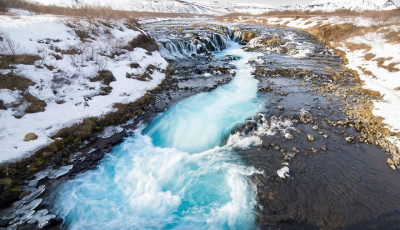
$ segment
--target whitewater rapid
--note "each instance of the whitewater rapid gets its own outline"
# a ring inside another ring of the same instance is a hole
[[[54,196],[54,212],[63,219],[66,228],[72,229],[254,229],[255,210],[255,187],[248,178],[257,171],[253,167],[245,166],[235,152],[235,148],[244,147],[233,144],[224,145],[224,140],[236,125],[257,114],[263,108],[262,104],[257,98],[257,81],[251,76],[252,68],[248,63],[262,54],[246,52],[236,43],[232,42],[226,50],[215,53],[215,58],[222,58],[230,54],[241,58],[231,63],[236,66],[236,75],[230,83],[211,92],[202,93],[186,99],[172,106],[146,127],[135,131],[134,135],[127,138],[120,144],[114,147],[111,153],[105,156],[97,168],[80,175],[59,187]]]

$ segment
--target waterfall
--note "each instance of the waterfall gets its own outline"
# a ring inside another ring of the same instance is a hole
[[[163,37],[159,39],[156,39],[160,47],[160,52],[165,58],[173,60],[178,59],[186,59],[195,57],[201,55],[209,54],[214,51],[221,51],[227,48],[228,44],[233,41],[240,41],[240,35],[236,30],[233,34],[230,28],[222,28],[218,33],[216,32],[210,33],[193,38],[183,40],[181,39],[167,38]]]

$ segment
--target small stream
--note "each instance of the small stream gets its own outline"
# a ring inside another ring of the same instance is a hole
[[[57,194],[55,211],[63,218],[68,229],[94,229],[100,226],[104,229],[220,229],[252,229],[254,224],[255,190],[248,177],[256,172],[254,168],[245,166],[233,149],[233,145],[223,146],[224,139],[236,125],[257,114],[263,107],[257,96],[257,81],[251,75],[252,67],[246,63],[256,58],[261,54],[244,51],[238,43],[231,42],[226,50],[217,52],[214,58],[220,59],[233,54],[241,59],[231,62],[236,68],[236,77],[230,83],[210,92],[197,94],[172,106],[142,130],[137,130],[135,134],[114,148],[105,158],[97,169],[85,173],[61,186]]]

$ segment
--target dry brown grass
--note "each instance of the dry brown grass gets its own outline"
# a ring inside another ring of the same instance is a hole
[[[384,65],[385,62],[394,59],[391,57],[387,58],[376,58],[372,60],[375,61],[376,61],[378,66],[378,67],[383,68],[389,71],[390,72],[396,72],[400,71],[400,69],[395,67],[395,66],[400,64],[399,62],[393,62],[387,65]]]
[[[400,65],[400,62],[392,62],[394,63],[390,63],[388,66],[389,73],[390,72],[399,72],[400,70],[400,69],[394,66]]]
[[[7,110],[7,108],[4,104],[3,100],[0,100],[0,110]]]
[[[364,73],[362,74],[368,75],[376,79],[376,76],[370,71],[360,66],[357,67]]]
[[[400,44],[400,33],[398,32],[393,31],[389,31],[385,33],[384,37],[387,41],[391,43]]]
[[[365,60],[369,61],[377,56],[375,55],[377,54],[370,53],[368,53],[364,55]]]
[[[305,30],[316,37],[321,40],[327,43],[333,42],[337,42],[346,40],[350,37],[354,36],[357,34],[362,34],[362,30],[363,28],[355,26],[356,25],[350,24],[341,24],[337,25],[324,25],[317,27],[313,27]]]
[[[375,99],[381,99],[382,96],[380,92],[368,89],[363,89],[363,93],[364,92],[368,95],[369,95]],[[367,116],[367,114],[372,114],[372,109],[368,109],[364,112],[366,113],[362,115]]]
[[[155,51],[159,49],[159,47],[155,40],[149,35],[140,34],[139,36],[127,43],[129,44],[121,48],[131,51],[135,48],[140,47],[147,50],[147,51],[151,52]]]
[[[400,17],[400,8],[398,8],[398,9],[382,11],[364,11],[361,16],[367,18],[371,18],[375,20],[375,21],[379,21],[383,22],[392,20],[392,19]]]
[[[82,50],[80,50],[75,47],[71,47],[68,49],[61,49],[57,47],[56,47],[54,51],[55,51],[64,55],[77,55],[82,54]]]
[[[30,103],[30,104],[25,110],[26,113],[34,113],[41,112],[45,111],[45,109],[47,105],[45,101],[38,98],[30,94],[24,94],[23,96],[26,101]]]
[[[33,63],[41,58],[40,57],[35,55],[24,54],[22,55],[0,55],[0,69],[10,69],[14,68],[13,65],[20,64],[31,65],[35,64]]]
[[[107,70],[101,70],[103,71],[99,71],[96,77],[90,79],[91,82],[101,82],[106,85],[110,85],[111,82],[116,81],[116,80],[114,76],[111,71]]]
[[[308,25],[312,23],[312,20],[308,20],[308,21],[304,23],[304,25]]]
[[[353,52],[353,51],[358,50],[363,50],[367,51],[367,52],[371,50],[372,48],[371,46],[363,43],[356,43],[346,42],[345,44],[348,49]]]
[[[23,77],[10,74],[6,75],[4,75],[0,74],[0,89],[19,90],[24,91],[30,86],[36,85],[35,84],[35,83],[29,79]]]

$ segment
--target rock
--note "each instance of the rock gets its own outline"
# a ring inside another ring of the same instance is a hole
[[[318,126],[316,125],[315,125],[311,128],[314,130],[318,130]]]
[[[285,135],[284,135],[287,140],[292,140],[293,138],[293,136],[289,133],[285,133]]]
[[[294,146],[292,150],[294,150],[292,151],[298,154],[299,152],[299,150],[295,147]]]
[[[317,154],[318,152],[318,150],[313,147],[311,149],[314,154]]]
[[[307,134],[307,137],[309,141],[314,141],[314,136],[310,134]]]
[[[322,136],[325,138],[326,140],[328,137],[326,134]]]
[[[284,110],[284,107],[280,106],[278,106],[278,108],[281,112],[282,111]]]
[[[392,170],[396,170],[395,162],[392,158],[388,158],[387,161],[387,163]]]
[[[33,133],[28,133],[25,137],[24,141],[27,141],[25,142],[35,140],[37,139],[37,135],[36,135]]]
[[[327,151],[327,147],[325,146],[324,145],[321,149],[324,151]]]
[[[344,122],[343,121],[339,121],[338,120],[337,125],[343,126],[344,124]]]
[[[350,137],[346,137],[346,141],[349,143],[353,143],[355,138],[354,136],[348,136]]]

